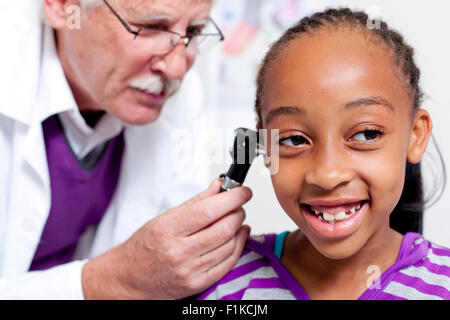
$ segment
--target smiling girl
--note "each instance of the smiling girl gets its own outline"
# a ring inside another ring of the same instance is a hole
[[[413,49],[406,44],[401,36],[381,21],[379,29],[368,28],[368,15],[347,9],[331,9],[306,18],[290,29],[271,48],[263,62],[258,76],[256,104],[259,129],[279,129],[279,171],[271,177],[276,196],[283,209],[299,227],[297,231],[275,235],[266,235],[250,239],[239,261],[226,277],[197,298],[202,299],[450,299],[450,250],[435,245],[421,237],[421,218],[423,203],[420,178],[420,160],[426,149],[432,128],[430,115],[420,107],[422,95],[419,85],[420,73],[413,59]]]

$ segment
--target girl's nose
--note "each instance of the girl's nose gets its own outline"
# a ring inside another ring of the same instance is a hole
[[[332,190],[343,184],[350,182],[355,177],[355,172],[351,165],[351,163],[345,153],[337,147],[329,146],[317,151],[314,155],[310,166],[305,175],[305,180],[308,184],[317,186],[325,190]]]

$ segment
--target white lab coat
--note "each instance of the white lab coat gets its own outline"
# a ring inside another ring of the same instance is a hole
[[[46,271],[27,272],[33,257],[50,210],[50,183],[41,123],[47,117],[60,111],[52,102],[37,105],[36,98],[42,85],[39,81],[43,32],[48,32],[49,26],[42,23],[41,0],[2,0],[0,7],[0,38],[2,42],[0,53],[0,299],[82,299],[81,271],[86,259],[96,256],[127,239],[139,228],[149,220],[168,209],[181,203],[207,187],[209,180],[208,167],[198,161],[194,162],[184,159],[180,163],[176,148],[180,146],[180,139],[193,139],[187,133],[192,132],[193,128],[202,126],[201,116],[202,106],[201,86],[195,74],[188,74],[178,95],[167,103],[159,120],[146,126],[125,128],[125,140],[126,146],[118,188],[114,197],[98,228],[85,233],[78,247],[75,261]],[[195,150],[187,150],[197,156],[207,151],[205,146],[197,145]],[[171,139],[176,132],[176,139]]]

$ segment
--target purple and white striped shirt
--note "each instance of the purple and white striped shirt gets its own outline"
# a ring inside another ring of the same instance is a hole
[[[450,249],[438,246],[424,239],[422,235],[415,233],[407,233],[403,238],[400,251],[395,263],[383,273],[373,287],[369,288],[360,296],[358,300],[386,300],[409,299],[421,300],[440,299],[450,300]],[[204,292],[197,296],[197,300],[289,300],[293,299],[306,300],[311,299],[288,270],[284,266],[274,252],[276,234],[269,234],[253,237],[249,240],[238,262],[224,278]]]

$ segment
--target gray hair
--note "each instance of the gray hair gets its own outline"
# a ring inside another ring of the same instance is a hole
[[[93,8],[101,4],[102,2],[102,0],[79,0],[83,9],[88,9]]]

